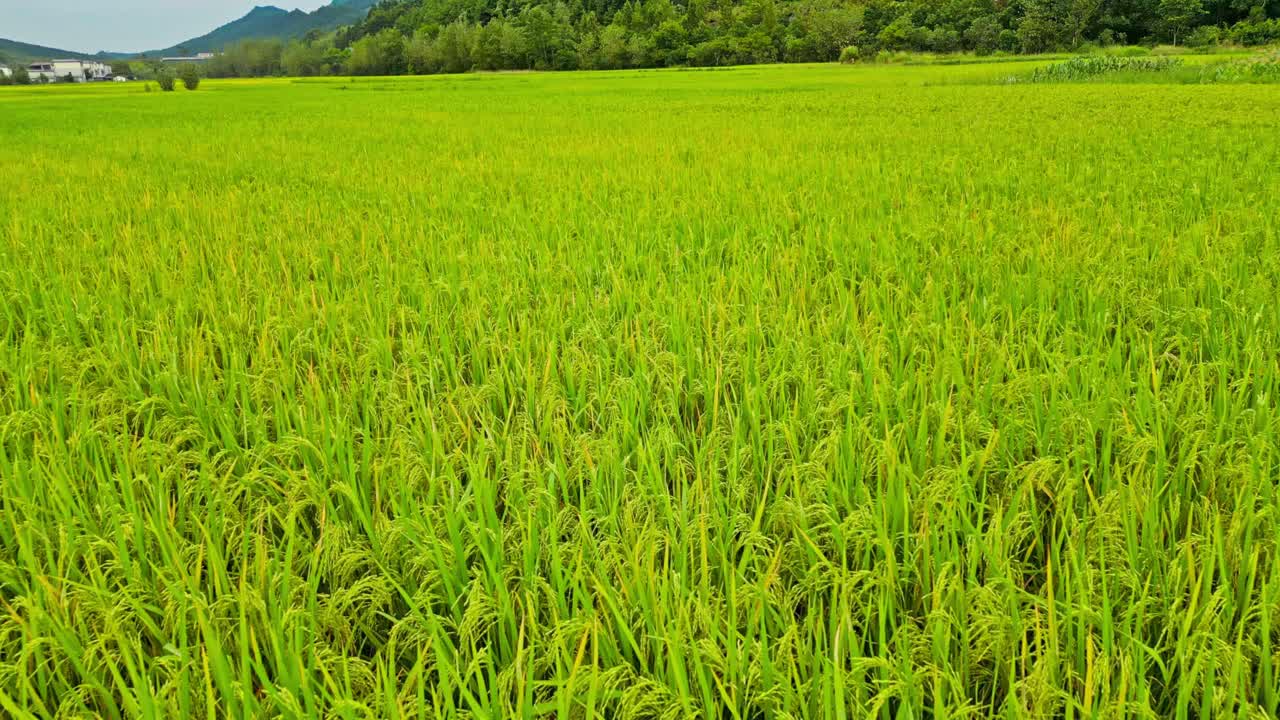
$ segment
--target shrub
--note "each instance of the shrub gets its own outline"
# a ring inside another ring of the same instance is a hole
[[[1014,30],[1008,29],[1004,29],[1000,31],[998,38],[998,47],[1001,52],[1012,53],[1018,49],[1019,43],[1018,35]]]
[[[156,81],[161,90],[165,92],[172,92],[175,88],[176,78],[168,69],[163,69],[156,73]]]
[[[961,49],[962,41],[960,33],[953,29],[949,28],[936,28],[926,34],[927,40],[926,44],[930,50],[940,53],[946,53],[955,52]]]
[[[998,20],[994,16],[984,15],[974,20],[970,26],[965,32],[965,39],[978,55],[983,56],[991,54],[1000,48],[1000,38],[1002,30]]]
[[[1044,18],[1033,16],[1027,16],[1020,24],[1016,35],[1023,53],[1042,53],[1056,49],[1060,28],[1054,23]]]
[[[851,64],[857,62],[861,53],[857,46],[846,46],[840,51],[839,62],[843,64]]]
[[[193,91],[197,89],[201,80],[199,73],[194,63],[188,62],[182,68],[180,72],[180,76],[183,86],[189,91]]]
[[[1211,25],[1199,26],[1187,36],[1185,41],[1186,45],[1195,48],[1211,48],[1220,44],[1222,32],[1220,28]]]
[[[1280,18],[1268,20],[1248,20],[1239,22],[1231,27],[1227,34],[1232,43],[1246,46],[1263,45],[1280,42]]]
[[[688,54],[688,60],[691,65],[698,66],[717,66],[733,63],[737,53],[733,38],[725,37],[717,37],[694,46]],[[625,64],[625,61],[619,61],[620,64]]]

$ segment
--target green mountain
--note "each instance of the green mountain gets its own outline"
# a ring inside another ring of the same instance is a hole
[[[150,55],[171,55],[215,52],[238,41],[254,38],[275,38],[285,40],[303,37],[311,31],[326,31],[361,21],[379,0],[333,0],[333,2],[310,13],[299,10],[288,11],[275,6],[258,6],[241,18],[218,28],[209,33],[161,50],[151,51]]]
[[[90,54],[36,45],[0,38],[0,64],[11,63],[16,64],[56,58],[87,59],[96,59],[103,60],[124,57],[124,54],[102,52],[94,54]]]
[[[333,0],[330,4],[308,13],[300,10],[287,11],[276,6],[258,6],[239,19],[218,28],[209,33],[163,49],[147,52],[151,56],[182,55],[218,51],[230,44],[252,38],[274,38],[286,40],[302,37],[313,30],[322,32],[361,22],[379,0]],[[136,53],[99,52],[91,54],[0,39],[0,64],[23,64],[38,60],[61,58],[108,60],[136,56]]]

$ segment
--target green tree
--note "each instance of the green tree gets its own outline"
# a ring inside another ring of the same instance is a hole
[[[900,50],[923,49],[925,44],[924,29],[916,25],[910,14],[903,14],[884,27],[877,35],[877,39],[881,47],[892,50]]]
[[[1087,30],[1097,17],[1102,4],[1102,0],[1065,0],[1062,9],[1064,35],[1068,36],[1072,48],[1080,47],[1085,38],[1085,34]]]
[[[860,5],[848,5],[837,0],[802,0],[793,6],[792,30],[798,43],[789,45],[789,54],[799,61],[829,61],[837,59],[845,48],[862,41],[865,7]]]
[[[1192,28],[1205,13],[1204,5],[1202,0],[1160,0],[1159,8],[1160,23],[1164,31],[1172,37],[1173,44],[1177,46],[1179,36]]]
[[[353,44],[347,64],[347,71],[354,75],[390,75],[401,74],[408,70],[403,35],[393,28],[388,28],[375,35],[364,37]]]
[[[503,22],[501,18],[496,18],[475,30],[471,55],[474,68],[489,71],[503,69],[503,62],[501,48],[501,26]]]
[[[683,65],[687,59],[688,51],[687,34],[682,23],[673,18],[665,21],[657,28],[652,38],[652,44],[655,61],[659,64],[669,66]]]
[[[1025,14],[1017,28],[1018,37],[1022,51],[1028,53],[1038,53],[1053,50],[1060,46],[1063,41],[1064,29],[1059,16],[1060,9],[1056,0],[1028,0],[1025,5]]]
[[[739,39],[738,45],[739,51],[739,62],[747,64],[754,64],[771,63],[777,61],[777,49],[771,37],[762,30],[753,30],[745,36]]]
[[[623,26],[611,24],[602,30],[600,37],[600,66],[605,69],[614,69],[626,67],[629,61],[627,49],[627,31]]]
[[[205,63],[205,74],[209,77],[252,77],[273,76],[281,74],[283,70],[282,58],[285,46],[280,39],[247,39],[223,48],[223,52]]]
[[[997,19],[990,15],[982,15],[975,19],[965,32],[964,38],[967,45],[980,55],[988,55],[994,52],[999,48],[1001,27]]]
[[[569,46],[573,29],[565,24],[543,5],[535,5],[524,10],[518,18],[525,35],[535,68],[546,70],[559,68],[557,60],[561,50]]]
[[[651,39],[643,33],[633,33],[629,38],[627,45],[628,64],[632,67],[649,67],[653,65],[653,51]]]
[[[473,66],[472,51],[474,40],[471,26],[459,21],[446,26],[441,32],[436,41],[442,72],[449,73],[463,73],[471,70]]]
[[[499,33],[499,45],[504,69],[522,69],[528,67],[528,42],[523,30],[513,22],[503,20]]]
[[[176,83],[176,79],[173,73],[167,68],[162,68],[156,75],[155,79],[161,90],[165,92],[170,92],[174,91]]]
[[[432,32],[426,29],[421,29],[416,32],[411,40],[406,46],[405,52],[408,72],[414,75],[422,75],[438,73],[442,64],[438,50],[436,40]]]
[[[857,46],[868,56],[882,49],[951,52],[969,48],[983,55],[1000,50],[1035,53],[1092,42],[1108,43],[1170,37],[1182,43],[1200,22],[1227,28],[1249,16],[1251,25],[1224,38],[1248,37],[1254,43],[1271,36],[1275,21],[1268,19],[1268,11],[1278,0],[798,0],[390,0],[373,7],[364,20],[326,35],[316,31],[285,49],[286,59],[276,58],[290,74],[319,74],[341,63],[352,75],[531,68],[550,70],[787,61],[835,61],[846,47]],[[255,59],[252,52],[261,49],[243,44],[228,51],[227,74],[272,74],[269,61]],[[312,51],[326,37],[323,53]]]
[[[574,50],[576,55],[576,64],[579,69],[598,69],[600,65],[600,54],[599,56],[601,26],[594,11],[586,11],[578,21],[575,30]]]
[[[294,77],[305,77],[326,74],[325,48],[318,44],[295,40],[287,45],[282,53],[281,62],[285,74]]]
[[[185,62],[178,73],[184,87],[189,91],[193,91],[198,88],[201,80],[199,70],[194,62]]]

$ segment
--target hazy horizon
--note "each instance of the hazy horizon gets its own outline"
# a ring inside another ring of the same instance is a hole
[[[298,9],[311,11],[328,4],[330,0],[290,0],[286,3],[267,0],[121,0],[110,7],[84,7],[83,0],[44,0],[36,5],[24,0],[0,0],[0,38],[83,53],[110,52],[140,52],[166,48],[205,33],[245,15],[257,5],[277,5],[287,10]]]

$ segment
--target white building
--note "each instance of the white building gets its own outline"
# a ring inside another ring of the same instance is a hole
[[[45,62],[38,62],[28,65],[28,72],[32,83],[56,82],[57,80],[53,64]]]
[[[180,56],[162,57],[160,62],[167,63],[176,63],[195,62],[200,63],[205,62],[215,57],[215,53],[203,52],[193,56]]]
[[[0,66],[0,76],[7,78],[12,77],[12,73],[11,69],[5,66]]]
[[[108,80],[113,74],[110,66],[102,62],[70,59],[59,59],[49,61],[33,63],[27,67],[32,81],[36,83],[47,82],[65,82],[69,75],[73,82],[87,82]]]

